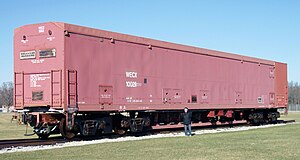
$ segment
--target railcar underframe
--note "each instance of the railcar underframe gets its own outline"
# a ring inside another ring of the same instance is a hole
[[[61,133],[65,137],[70,139],[79,133],[84,136],[92,136],[104,134],[115,133],[121,135],[128,133],[145,132],[154,129],[161,129],[182,127],[182,110],[146,111],[111,112],[78,112],[69,116],[65,113],[60,113],[55,111],[51,113],[48,112],[42,113],[42,111],[32,111],[30,112],[25,112],[23,115],[23,122],[30,124],[34,128],[34,132],[41,138],[47,138],[49,135]],[[198,126],[202,124],[206,124],[217,125],[217,123],[226,124],[232,124],[239,121],[248,121],[249,123],[258,125],[268,123],[276,123],[280,115],[277,109],[224,109],[220,110],[192,110],[192,126]],[[32,112],[35,112],[39,114],[33,114]]]

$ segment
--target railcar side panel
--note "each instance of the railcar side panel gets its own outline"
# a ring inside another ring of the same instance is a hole
[[[90,110],[99,111],[108,110],[112,111],[125,110],[136,110],[155,109],[166,110],[181,109],[186,105],[195,109],[204,109],[208,107],[215,108],[219,107],[232,108],[250,108],[273,107],[270,101],[269,95],[275,92],[273,70],[274,66],[269,65],[207,55],[202,55],[169,49],[154,47],[150,49],[146,46],[122,41],[116,41],[112,43],[111,40],[74,33],[65,38],[66,44],[66,69],[77,70],[78,74],[78,100],[79,110],[84,111]],[[101,102],[101,100],[106,98],[111,98],[111,103]],[[105,94],[105,90],[110,90],[110,94]]]

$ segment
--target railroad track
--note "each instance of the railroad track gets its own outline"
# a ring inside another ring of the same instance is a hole
[[[282,120],[278,120],[277,123],[293,123],[297,121],[294,120],[288,120],[286,121]]]
[[[162,129],[149,131],[145,133],[139,133],[134,134],[130,133],[121,136],[114,134],[109,134],[103,135],[100,137],[83,137],[79,136],[71,140],[65,139],[63,137],[59,136],[55,137],[51,137],[46,140],[36,139],[38,138],[28,139],[20,139],[4,140],[0,140],[0,150],[5,149],[7,150],[15,148],[27,147],[32,146],[53,145],[62,144],[67,142],[95,140],[107,138],[113,139],[121,137],[132,136],[142,136],[160,134],[174,133],[183,132],[182,128],[170,128],[168,129]],[[230,124],[220,124],[216,126],[199,126],[193,127],[193,130],[205,129],[209,129],[210,128],[215,129],[228,128]],[[294,120],[290,120],[286,121],[282,120],[278,120],[277,123],[280,124],[292,123],[296,121]],[[235,127],[249,125],[246,123],[237,123],[232,125],[232,127]]]
[[[69,140],[65,139],[62,137],[52,137],[46,140],[41,140],[36,138],[32,139],[20,139],[4,140],[0,140],[0,150],[6,148],[24,147],[31,146],[48,145],[53,145],[61,143],[69,142]]]

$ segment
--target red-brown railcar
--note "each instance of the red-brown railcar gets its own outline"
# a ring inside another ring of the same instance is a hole
[[[194,125],[210,122],[231,122],[239,120],[246,120],[252,123],[275,122],[279,115],[277,108],[287,108],[287,65],[283,63],[183,45],[117,33],[58,22],[48,22],[23,26],[15,30],[14,39],[15,105],[16,109],[23,111],[23,121],[34,127],[34,132],[42,138],[47,137],[51,134],[60,132],[64,137],[71,138],[79,132],[83,135],[90,135],[114,132],[121,134],[127,131],[138,132],[152,128],[168,128],[180,125],[182,109],[186,107],[190,108],[193,112],[192,120]]]

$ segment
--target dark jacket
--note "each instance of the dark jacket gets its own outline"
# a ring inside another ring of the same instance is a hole
[[[190,124],[191,124],[192,112],[188,111],[187,114],[185,111],[183,114],[183,121],[185,125]]]

